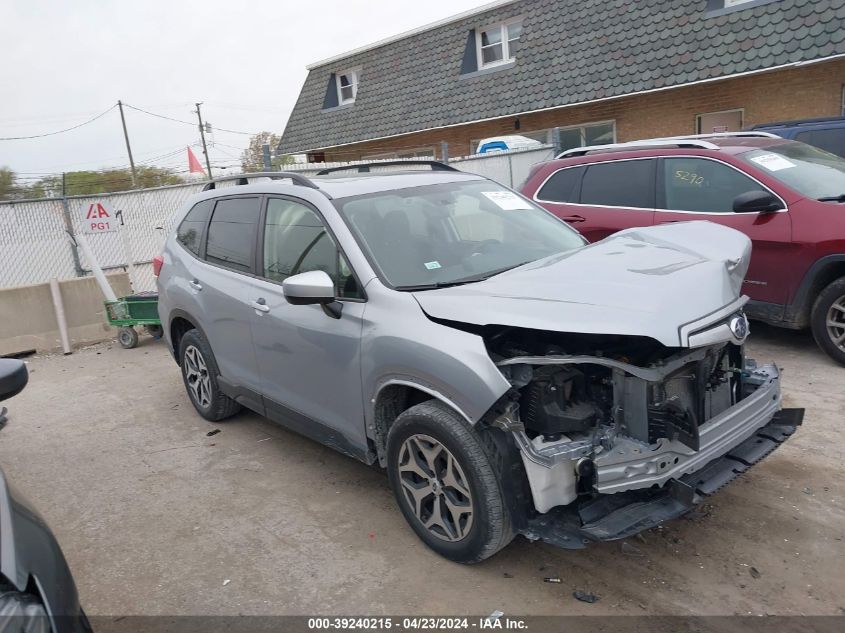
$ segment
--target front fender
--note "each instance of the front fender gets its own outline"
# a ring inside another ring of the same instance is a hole
[[[39,514],[8,482],[0,469],[0,572],[18,591],[26,592],[31,578],[35,582],[48,614],[53,620],[54,630],[77,630],[84,617],[78,599],[77,589],[62,551],[50,528]]]
[[[488,355],[483,339],[477,335],[436,323],[427,318],[411,294],[390,291],[379,284],[370,284],[367,289],[370,294],[364,322],[362,344],[362,377],[366,408],[365,412],[368,428],[374,428],[374,408],[379,391],[392,384],[401,384],[415,387],[443,401],[457,411],[471,424],[475,424],[511,386]]]

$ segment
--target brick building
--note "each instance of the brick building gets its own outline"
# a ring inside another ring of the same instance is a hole
[[[845,0],[654,0],[636,3],[625,0],[501,0],[474,10],[309,66],[309,73],[283,135],[279,152],[306,153],[312,162],[438,155],[445,141],[452,156],[474,153],[478,141],[489,136],[517,134],[549,142],[552,128],[560,128],[562,148],[650,137],[735,130],[770,121],[845,114]]]

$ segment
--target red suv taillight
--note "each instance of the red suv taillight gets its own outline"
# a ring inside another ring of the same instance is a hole
[[[158,255],[153,258],[153,273],[155,277],[159,277],[162,267],[164,263],[164,259],[163,255]]]

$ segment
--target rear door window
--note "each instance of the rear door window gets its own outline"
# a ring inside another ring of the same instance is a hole
[[[625,160],[589,165],[583,177],[581,188],[580,204],[588,205],[653,209],[655,205],[655,159],[645,159],[641,160]]]
[[[214,200],[205,200],[196,204],[187,214],[177,230],[176,240],[192,253],[198,256],[200,255],[200,249],[203,234],[214,204]]]
[[[809,144],[842,157],[845,157],[845,127],[823,130],[814,130],[801,132],[795,135],[795,140]]]
[[[581,178],[584,172],[584,167],[573,167],[560,170],[554,173],[543,185],[537,195],[537,199],[548,202],[566,203],[571,202],[577,202],[578,193],[581,182]]]
[[[739,171],[721,162],[699,158],[687,157],[663,158],[663,179],[664,201],[660,206],[668,210],[713,213],[732,213],[735,198],[741,194],[753,191],[767,191],[764,187]]]
[[[260,197],[245,197],[218,200],[208,227],[208,236],[206,248],[206,260],[211,263],[240,272],[252,272],[255,253],[256,236],[260,210]]]

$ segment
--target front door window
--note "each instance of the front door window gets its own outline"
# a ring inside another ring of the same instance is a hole
[[[360,294],[354,277],[345,259],[338,249],[320,217],[311,208],[289,199],[271,198],[268,202],[264,235],[263,264],[263,277],[280,283],[289,277],[301,273],[319,270],[326,272],[335,283],[338,297],[359,298]]]
[[[764,187],[752,179],[735,169],[717,161],[691,157],[663,158],[663,176],[665,199],[662,208],[670,210],[710,213],[732,213],[734,200],[739,195],[752,191],[765,191]]]

